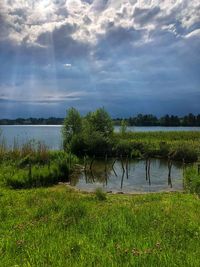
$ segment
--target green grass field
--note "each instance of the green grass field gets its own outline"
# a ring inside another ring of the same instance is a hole
[[[55,184],[66,179],[78,161],[73,155],[60,151],[54,152],[48,151],[46,147],[40,144],[33,146],[29,142],[19,149],[16,145],[10,151],[1,143],[0,148],[0,267],[74,267],[107,266],[170,267],[177,266],[200,267],[199,253],[200,249],[200,203],[198,195],[186,193],[164,193],[137,195],[107,195],[99,191],[93,194],[77,192],[63,185],[58,185],[47,188],[43,187]],[[134,151],[140,148],[141,152],[148,153],[153,148],[153,154],[165,157],[175,149],[177,159],[193,159],[200,154],[200,133],[191,132],[157,133],[127,133],[123,136],[119,134],[114,137],[119,143],[118,149],[129,153],[130,148]],[[185,170],[185,177],[184,181],[188,192],[200,194],[200,176],[195,166]]]
[[[181,266],[196,267],[200,266],[200,259],[199,255],[200,247],[200,202],[196,195],[177,193],[164,193],[140,195],[107,195],[106,200],[100,201],[97,194],[85,194],[74,191],[64,186],[60,185],[45,189],[13,190],[4,188],[0,189],[0,267],[51,266],[55,267],[64,266],[146,266],[151,267],[160,266],[164,267]]]

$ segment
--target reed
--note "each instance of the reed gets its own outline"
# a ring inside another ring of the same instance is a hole
[[[57,183],[61,181],[64,182],[69,181],[70,174],[73,170],[76,163],[78,163],[78,158],[70,153],[67,153],[63,151],[49,151],[46,145],[39,142],[30,141],[20,146],[15,142],[12,148],[8,148],[1,145],[0,154],[1,158],[0,167],[0,183],[6,186],[16,189],[28,188],[44,186],[48,186]]]

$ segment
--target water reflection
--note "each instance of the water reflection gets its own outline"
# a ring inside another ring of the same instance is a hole
[[[104,160],[94,160],[91,168],[91,164],[87,164],[87,168],[72,177],[71,178],[71,185],[83,190],[92,191],[99,187],[103,188],[107,191],[118,192],[118,191],[129,192],[154,192],[163,191],[182,190],[182,179],[183,175],[182,170],[182,164],[173,162],[169,160],[153,159],[140,160],[118,159],[106,159]]]

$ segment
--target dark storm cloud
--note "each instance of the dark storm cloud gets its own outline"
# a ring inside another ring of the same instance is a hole
[[[125,51],[129,51],[129,52],[133,51],[133,44],[137,42],[142,38],[143,30],[137,30],[132,27],[133,28],[127,28],[112,26],[108,26],[106,33],[100,36],[99,35],[99,39],[98,43],[95,48],[95,56],[99,59],[105,59],[112,57],[120,58],[121,55],[126,57],[128,53],[125,53]]]
[[[10,25],[6,22],[5,17],[4,15],[0,13],[0,40],[8,36],[10,28]]]
[[[83,112],[103,105],[114,115],[126,115],[141,112],[161,114],[162,113],[176,113],[199,112],[200,91],[200,4],[196,1],[156,1],[152,0],[150,5],[144,0],[139,1],[133,0],[93,0],[61,0],[47,1],[42,0],[34,1],[29,6],[20,0],[14,0],[10,2],[6,1],[0,4],[0,62],[2,67],[0,71],[0,108],[1,116],[15,114],[23,114],[23,109],[29,111],[31,115],[38,114],[64,114],[66,107],[72,105],[78,108]],[[52,105],[48,110],[48,103]]]
[[[136,41],[142,37],[141,31],[137,30],[136,30],[132,27],[128,28],[118,27],[113,26],[115,27],[108,27],[106,34],[103,36],[102,40],[112,46],[118,46],[123,45],[123,43],[131,42],[135,42]]]
[[[55,28],[53,32],[45,32],[38,36],[37,41],[36,41],[38,44],[46,46],[46,50],[47,49],[51,48],[55,54],[56,59],[60,61],[65,61],[70,58],[74,58],[85,57],[88,55],[89,51],[89,45],[75,40],[70,35],[76,31],[76,25],[72,25],[68,24],[65,25],[64,25],[59,28]]]

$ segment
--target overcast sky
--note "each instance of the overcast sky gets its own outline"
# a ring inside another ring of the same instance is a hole
[[[32,117],[64,116],[67,108],[73,106],[77,108],[83,113],[103,106],[114,116],[128,116],[140,113],[152,113],[158,115],[162,115],[167,113],[181,115],[191,112],[200,114],[200,0],[194,0],[62,0],[0,0],[0,117]]]

